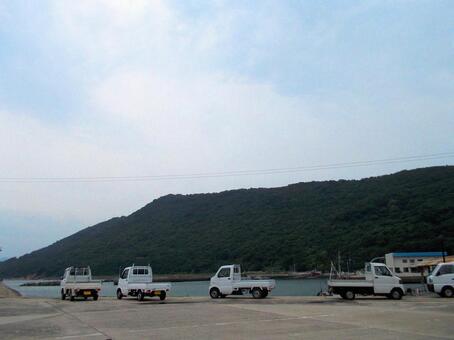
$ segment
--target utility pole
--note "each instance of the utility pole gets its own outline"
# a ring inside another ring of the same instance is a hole
[[[438,237],[439,241],[440,239],[442,253],[443,263],[447,262],[445,260],[445,251],[444,242],[444,238],[443,234],[440,234]]]

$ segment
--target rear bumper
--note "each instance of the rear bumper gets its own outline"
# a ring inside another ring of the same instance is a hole
[[[99,290],[95,289],[80,289],[74,291],[74,295],[80,297],[80,296],[87,297],[97,296],[99,294]]]
[[[157,296],[166,295],[166,291],[170,291],[168,290],[156,290],[152,291],[148,290],[149,291],[145,291],[144,294],[145,296],[152,297]]]

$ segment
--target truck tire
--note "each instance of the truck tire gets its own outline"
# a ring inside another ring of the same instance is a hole
[[[98,300],[98,295],[96,292],[93,296],[93,300],[96,301]]]
[[[353,300],[355,299],[355,295],[354,291],[350,290],[346,290],[343,295],[342,297],[347,300]]]
[[[75,300],[75,296],[73,294],[72,296],[72,292],[70,296],[70,301],[74,301]]]
[[[61,291],[61,300],[65,300],[66,296],[66,295],[63,289]]]
[[[262,298],[266,298],[267,297],[269,292],[268,291],[267,289],[263,289],[262,292]]]
[[[253,298],[256,299],[262,298],[262,294],[263,294],[261,289],[259,288],[254,288],[251,293]]]
[[[452,298],[454,295],[454,290],[453,288],[448,286],[449,287],[445,287],[442,289],[442,293],[443,297],[450,298]]]
[[[116,295],[117,299],[121,300],[123,296],[122,291],[121,293],[121,289],[117,289]]]
[[[400,290],[401,289],[393,289],[390,294],[390,298],[394,300],[399,300],[401,299],[403,294],[402,293]]]
[[[218,288],[211,288],[209,294],[212,299],[216,299],[220,297],[220,292]]]
[[[161,301],[164,301],[166,298],[166,293],[165,291],[161,291],[160,295],[159,297]]]
[[[142,291],[140,289],[137,294],[137,297],[138,301],[143,301],[144,299],[144,295]]]

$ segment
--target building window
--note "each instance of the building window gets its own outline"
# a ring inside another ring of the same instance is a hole
[[[407,263],[408,262],[407,259],[403,259],[402,261],[403,263]]]
[[[409,272],[409,268],[408,267],[404,267],[403,270],[403,272],[408,273]]]
[[[398,267],[395,268],[395,273],[400,273],[401,271],[402,270]]]
[[[418,273],[419,272],[417,267],[412,267],[411,270],[412,273]]]
[[[415,260],[414,259],[410,259],[410,263],[415,263]]]
[[[416,261],[421,262],[423,261],[423,259],[419,259]]]

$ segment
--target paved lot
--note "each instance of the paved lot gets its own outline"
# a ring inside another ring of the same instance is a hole
[[[362,338],[377,339],[454,339],[454,299],[444,299],[436,297],[407,297],[400,301],[395,301],[379,298],[365,298],[352,301],[344,301],[334,297],[270,297],[263,300],[255,300],[248,298],[229,298],[217,300],[206,298],[170,298],[164,302],[149,300],[141,303],[133,299],[116,300],[107,298],[96,301],[64,301],[48,299],[8,298],[0,299],[0,339],[36,338],[65,339],[141,339],[147,338],[160,339],[294,339],[358,339]]]

